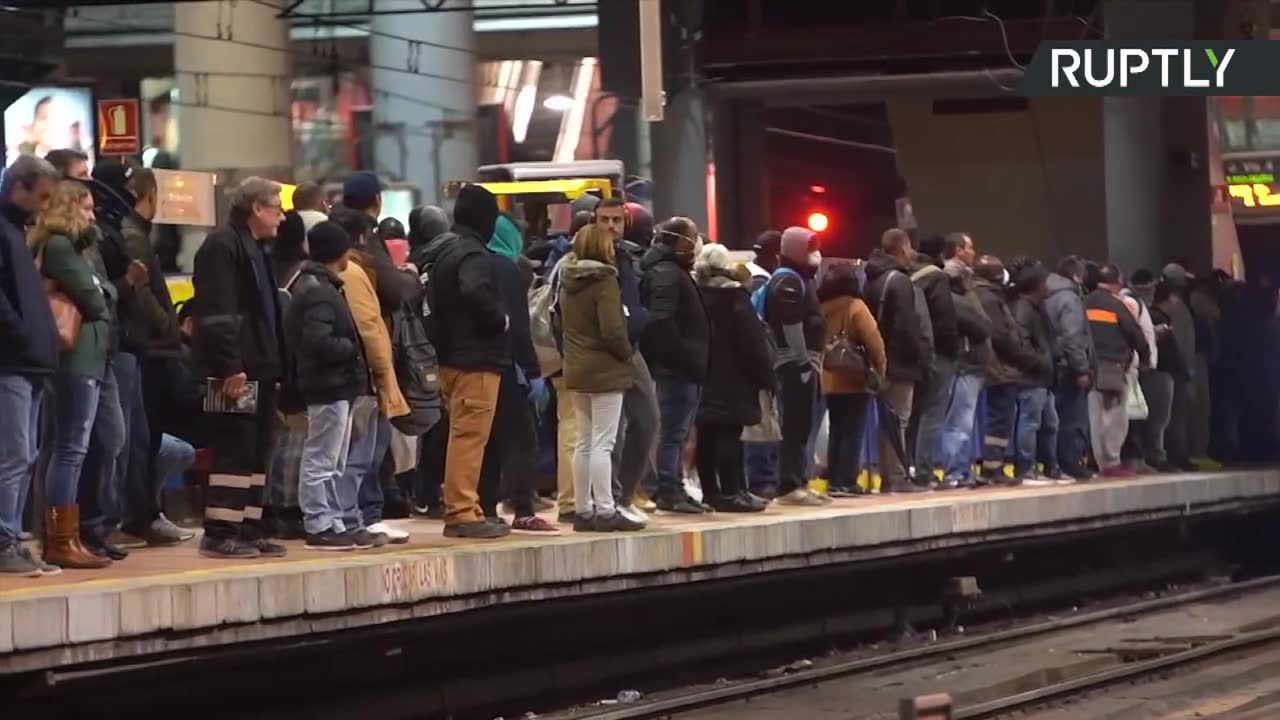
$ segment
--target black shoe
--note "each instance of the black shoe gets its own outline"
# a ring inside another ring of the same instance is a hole
[[[845,499],[859,497],[860,493],[856,492],[854,488],[850,487],[830,486],[828,490],[828,496],[834,499]]]
[[[577,514],[573,512],[559,512],[557,518],[557,522],[561,524],[572,524],[576,522]]]
[[[1164,462],[1150,463],[1151,467],[1156,470],[1157,473],[1169,474],[1183,472],[1180,468],[1173,464],[1166,461]]]
[[[883,491],[894,494],[909,494],[930,492],[931,488],[918,485],[906,479],[892,482],[891,481]]]
[[[1198,470],[1198,467],[1188,459],[1172,460],[1171,458],[1170,463],[1178,469],[1178,471],[1185,472],[1194,472]]]
[[[510,534],[510,528],[505,525],[496,525],[483,520],[479,520],[471,522],[451,524],[444,527],[444,537],[471,539],[494,539],[504,537]]]
[[[355,549],[354,541],[345,533],[340,534],[331,530],[316,534],[307,534],[304,546],[305,550],[328,551],[349,551]]]
[[[1060,467],[1054,466],[1055,467],[1048,468],[1042,473],[1043,477],[1054,480],[1059,480],[1063,479],[1063,472]]]
[[[762,512],[766,507],[753,502],[745,493],[718,498],[714,498],[711,504],[715,511],[730,513],[747,513]]]
[[[387,544],[388,538],[384,535],[377,533],[373,533],[364,528],[357,528],[355,529],[346,531],[343,535],[351,540],[354,549],[359,550],[381,547]]]
[[[682,494],[676,497],[664,496],[655,499],[657,509],[662,511],[683,514],[704,514],[706,511],[701,505],[694,502],[686,496]]]
[[[602,516],[598,514],[594,517],[594,527],[597,532],[632,532],[644,529],[645,525],[629,519],[619,512],[616,512],[608,516]]]
[[[598,531],[594,515],[584,515],[574,514],[572,522],[574,532],[594,532]]]
[[[508,524],[503,517],[496,515],[492,516],[485,516],[485,522],[496,525],[507,526]]]
[[[1081,465],[1064,465],[1061,469],[1064,473],[1076,480],[1082,482],[1093,479],[1095,475],[1091,470]]]
[[[258,552],[260,557],[275,558],[287,556],[287,547],[270,541],[264,538],[257,539],[246,539],[245,542],[255,548]]]
[[[205,535],[200,541],[199,554],[205,557],[223,559],[252,559],[260,556],[260,552],[254,544],[245,542],[235,538],[215,538]]]
[[[433,505],[430,504],[422,506],[413,506],[413,514],[430,519],[440,520],[444,518],[445,514],[445,508],[440,505]]]
[[[111,543],[104,539],[95,531],[81,529],[81,543],[94,554],[100,557],[107,557],[114,561],[125,560],[130,553],[124,548]]]

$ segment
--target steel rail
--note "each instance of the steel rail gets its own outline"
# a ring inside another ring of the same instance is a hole
[[[930,645],[882,655],[858,659],[769,678],[747,681],[724,687],[695,691],[677,696],[601,710],[595,709],[569,715],[574,720],[632,720],[668,716],[702,707],[724,704],[756,696],[933,658],[1099,623],[1134,615],[1149,613],[1200,601],[1220,598],[1280,585],[1280,574],[1242,582],[1142,601],[1118,607]],[[1280,629],[1239,636],[1228,642],[1262,643],[1261,635],[1271,633],[1280,639]],[[982,715],[962,715],[956,717],[982,717]],[[1220,648],[1218,653],[1231,648]]]

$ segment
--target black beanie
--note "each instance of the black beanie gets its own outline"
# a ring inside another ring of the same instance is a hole
[[[499,210],[496,197],[481,185],[467,184],[462,187],[455,202],[453,213],[455,223],[476,232],[485,244],[491,239],[495,231]]]
[[[330,220],[325,220],[316,224],[307,235],[310,259],[323,264],[332,263],[344,255],[352,246],[352,241],[350,236],[342,226]]]

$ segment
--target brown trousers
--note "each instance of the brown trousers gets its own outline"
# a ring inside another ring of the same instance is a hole
[[[480,521],[484,517],[480,506],[478,489],[485,448],[491,435],[501,376],[496,372],[469,371],[443,367],[441,371],[444,396],[448,408],[449,438],[444,471],[444,498],[446,509],[445,522],[450,525]]]

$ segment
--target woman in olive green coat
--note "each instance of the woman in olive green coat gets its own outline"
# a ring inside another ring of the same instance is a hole
[[[47,209],[40,214],[28,237],[47,281],[74,304],[81,315],[82,325],[73,345],[63,350],[54,379],[55,416],[55,440],[53,458],[48,468],[45,561],[64,567],[85,568],[103,567],[111,561],[94,555],[80,543],[78,489],[97,493],[99,482],[81,484],[81,473],[96,417],[102,412],[120,413],[119,399],[101,391],[108,368],[111,328],[109,294],[115,291],[95,271],[85,252],[91,252],[96,238],[93,198],[84,183],[64,180],[57,188]]]
[[[595,531],[640,530],[643,526],[617,512],[612,491],[612,452],[617,437],[624,393],[632,386],[631,361],[633,350],[626,330],[613,237],[599,225],[591,224],[580,230],[574,239],[573,250],[558,266],[560,290],[559,307],[563,337],[564,379],[576,415],[577,435],[573,466],[576,508],[575,531]]]

